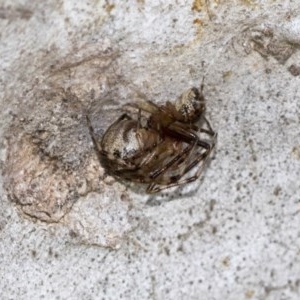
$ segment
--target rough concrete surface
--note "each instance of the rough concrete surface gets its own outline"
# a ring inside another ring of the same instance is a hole
[[[0,270],[0,299],[238,299],[300,299],[300,141],[299,128],[300,22],[298,1],[257,0],[131,1],[11,1],[0,0],[0,86],[1,113],[0,130],[1,141]],[[218,145],[210,164],[201,178],[192,184],[154,196],[147,195],[143,186],[117,181],[105,174],[97,159],[88,131],[85,115],[89,115],[98,138],[120,114],[120,106],[143,97],[158,103],[172,101],[191,86],[200,86],[203,78],[208,117],[218,134]]]

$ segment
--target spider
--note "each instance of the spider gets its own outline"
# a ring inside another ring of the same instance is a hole
[[[168,101],[163,105],[157,105],[149,101],[145,101],[127,105],[127,106],[137,111],[131,115],[125,113],[110,126],[104,134],[99,144],[88,116],[87,121],[90,133],[96,152],[101,163],[107,172],[119,178],[135,182],[148,184],[147,193],[156,193],[168,188],[185,184],[194,181],[200,176],[215,145],[217,136],[204,116],[205,110],[205,105],[201,87],[200,91],[194,87],[185,92],[176,100],[174,104]],[[205,134],[208,139],[200,139],[199,134]],[[186,175],[196,168],[196,172],[190,176]]]

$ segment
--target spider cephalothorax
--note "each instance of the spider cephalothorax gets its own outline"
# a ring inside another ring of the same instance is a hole
[[[160,106],[148,101],[128,105],[137,111],[130,114],[124,114],[107,129],[100,143],[95,136],[89,118],[87,117],[92,139],[103,167],[111,174],[120,178],[136,182],[148,184],[147,192],[154,193],[170,187],[181,185],[196,180],[200,175],[216,143],[216,134],[204,116],[205,108],[204,98],[201,92],[196,88],[192,88],[182,94],[173,105],[170,101]],[[189,174],[195,170],[194,175]]]

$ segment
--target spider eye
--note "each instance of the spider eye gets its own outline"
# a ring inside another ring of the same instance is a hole
[[[119,150],[118,149],[114,149],[113,154],[114,157],[116,158],[120,158],[121,156],[121,154]]]

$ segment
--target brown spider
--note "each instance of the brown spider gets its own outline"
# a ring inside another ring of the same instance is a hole
[[[159,106],[149,101],[141,102],[127,106],[136,110],[135,117],[124,114],[107,129],[100,143],[98,142],[88,116],[87,119],[90,132],[97,154],[104,168],[111,174],[120,178],[136,182],[148,184],[147,193],[155,193],[165,189],[195,181],[200,175],[216,143],[216,134],[204,116],[205,108],[204,98],[201,91],[196,88],[192,88],[180,96],[174,104],[168,102],[164,105]],[[184,176],[197,166],[196,172],[190,177]],[[200,139],[199,134],[205,134],[208,139]]]

